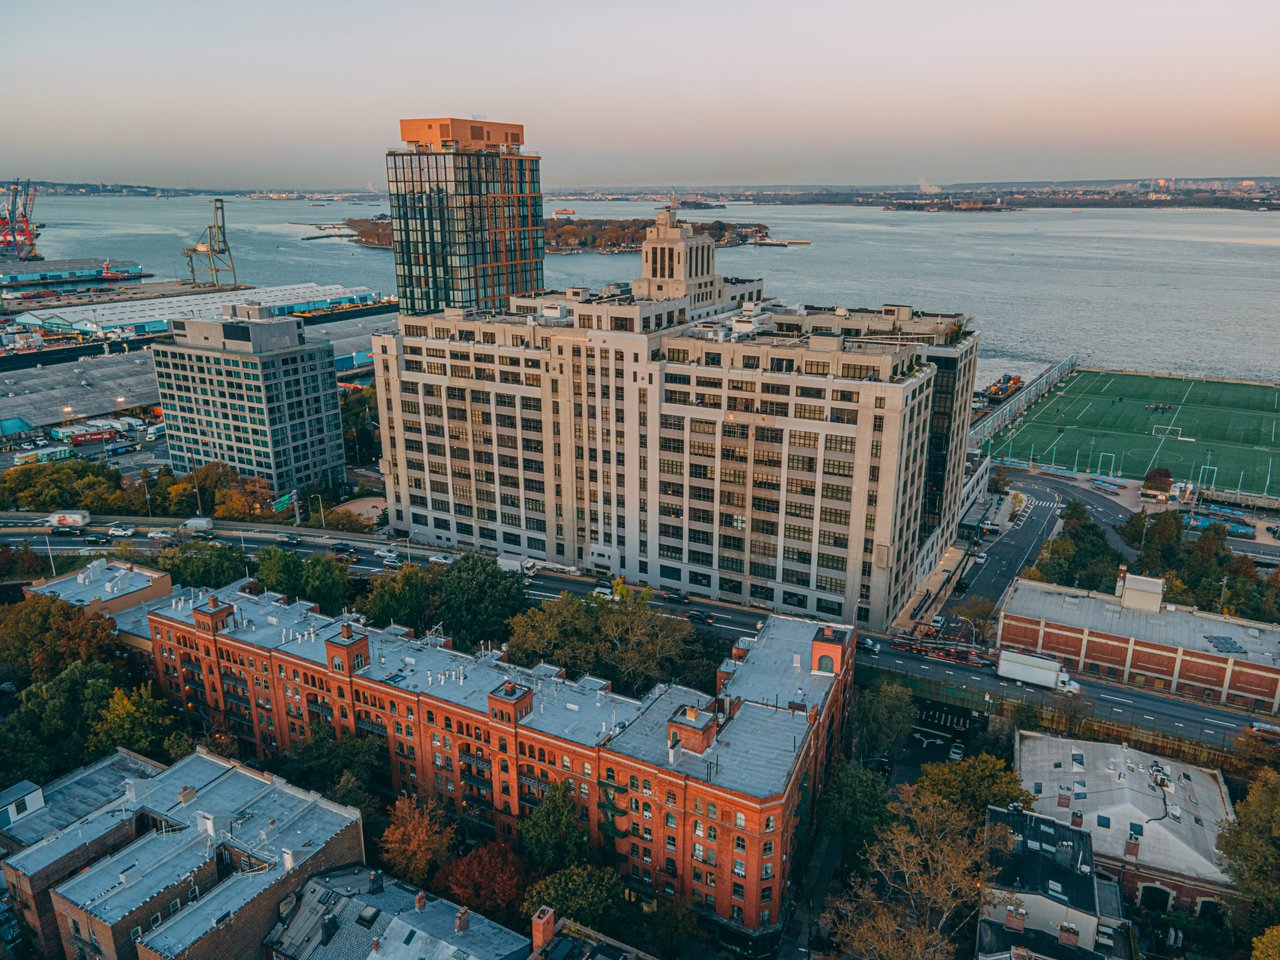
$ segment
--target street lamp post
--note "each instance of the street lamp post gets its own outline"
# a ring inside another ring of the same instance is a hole
[[[309,499],[309,504],[311,500],[317,500],[319,504],[322,522],[322,528],[327,529],[322,495],[316,494],[318,495],[312,495]]]
[[[956,618],[965,622],[971,627],[971,641],[973,646],[978,646],[977,639],[977,630],[976,623],[971,619],[962,615],[955,614]]]

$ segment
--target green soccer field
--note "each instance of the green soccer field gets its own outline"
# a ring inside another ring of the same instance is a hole
[[[1280,496],[1280,388],[1268,385],[1118,373],[1078,369],[993,439],[991,449],[995,458],[1055,467],[1082,473],[1140,479],[1154,466],[1167,467],[1176,481],[1189,481],[1205,487]]]

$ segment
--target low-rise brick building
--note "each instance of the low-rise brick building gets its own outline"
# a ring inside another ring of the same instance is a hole
[[[1204,916],[1218,915],[1234,892],[1215,843],[1222,823],[1235,817],[1221,773],[1153,755],[1124,745],[1063,738],[1019,730],[1015,742],[1015,762],[1023,787],[1036,796],[1037,813],[1090,832],[1098,877],[1118,883],[1127,900],[1155,913],[1177,909]]]
[[[538,807],[549,785],[567,780],[577,799],[584,829],[617,866],[639,897],[690,895],[736,947],[754,956],[773,951],[786,917],[788,881],[808,850],[816,799],[845,724],[852,686],[854,631],[798,619],[771,616],[758,636],[741,638],[719,671],[716,693],[660,684],[639,701],[615,694],[607,681],[589,676],[570,681],[561,668],[545,663],[529,670],[508,664],[497,649],[471,656],[452,650],[444,637],[413,638],[403,629],[372,630],[353,617],[325,618],[311,604],[253,592],[251,580],[150,607],[155,672],[162,690],[196,719],[239,738],[246,751],[266,758],[308,741],[315,722],[331,723],[340,736],[373,736],[386,744],[392,787],[493,827],[500,836],[515,836],[520,818]]]
[[[364,860],[360,813],[201,749],[164,770],[125,779],[121,790],[90,811],[3,861],[4,879],[17,900],[38,949],[47,958],[122,960],[213,960],[252,955],[275,920],[278,902],[299,887],[309,873]]]
[[[1163,602],[1163,581],[1126,574],[1122,567],[1115,595],[1017,579],[999,615],[999,645],[1055,656],[1073,672],[1272,714],[1280,712],[1280,666],[1273,655],[1280,646],[1280,628]]]

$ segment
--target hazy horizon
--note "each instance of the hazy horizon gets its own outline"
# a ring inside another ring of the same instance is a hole
[[[530,149],[541,154],[545,189],[636,185],[781,185],[868,186],[911,183],[1024,182],[1261,176],[1280,167],[1280,63],[1270,39],[1280,34],[1280,5],[1251,0],[1211,14],[1200,4],[1084,1],[1067,11],[994,0],[977,9],[934,1],[855,10],[815,3],[715,2],[693,5],[661,0],[627,6],[560,0],[531,5],[497,1],[444,11],[402,0],[371,0],[356,7],[330,0],[260,4],[227,0],[215,9],[140,0],[123,10],[81,0],[25,7],[14,23],[23,40],[15,63],[33,84],[5,110],[12,134],[0,150],[0,176],[56,181],[126,183],[193,188],[385,189],[384,153],[396,143],[401,116],[477,116],[524,124]]]

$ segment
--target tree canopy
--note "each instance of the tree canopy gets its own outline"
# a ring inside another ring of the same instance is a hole
[[[1060,534],[1046,543],[1032,571],[1030,578],[1090,590],[1113,590],[1122,556],[1107,541],[1104,529],[1092,521],[1086,508],[1078,501],[1070,501],[1063,511],[1063,527]]]
[[[904,685],[883,681],[877,685],[860,689],[851,716],[850,728],[856,758],[863,761],[880,756],[893,756],[899,751],[910,734],[915,718],[915,709],[910,692]]]
[[[117,688],[104,708],[92,725],[86,746],[90,754],[105,754],[119,746],[157,759],[171,759],[165,746],[169,738],[179,731],[177,719],[171,707],[154,696],[149,683],[129,691]]]
[[[866,846],[877,838],[880,832],[891,820],[888,810],[890,798],[884,779],[879,773],[847,762],[839,762],[830,775],[819,806],[819,815],[822,833],[840,841],[844,865],[856,871],[865,863],[863,856]]]
[[[922,766],[921,774],[915,785],[918,791],[930,793],[967,811],[977,826],[985,822],[988,806],[1007,807],[1013,802],[1028,806],[1035,802],[1035,796],[1024,789],[1016,772],[1007,768],[1005,761],[984,753],[979,753],[956,762],[927,763]]]
[[[114,624],[109,618],[97,613],[90,613],[61,599],[43,594],[36,594],[22,601],[0,608],[0,668],[6,677],[20,686],[32,681],[48,682],[74,662],[102,660],[114,645]]]
[[[382,836],[380,845],[383,858],[396,876],[418,887],[427,887],[435,869],[447,860],[457,826],[450,822],[441,814],[416,804],[413,798],[401,794],[390,810],[390,822]]]
[[[1252,782],[1246,798],[1235,806],[1236,819],[1223,823],[1218,834],[1218,848],[1226,858],[1226,871],[1244,900],[1253,902],[1247,917],[1238,917],[1247,933],[1258,934],[1268,927],[1280,925],[1280,773],[1264,768]]]
[[[579,819],[577,803],[572,783],[566,780],[549,787],[543,795],[542,804],[523,820],[520,831],[522,844],[531,862],[542,871],[553,872],[579,863],[587,859],[590,853],[589,840],[584,823]]]
[[[441,868],[435,879],[435,891],[458,903],[465,905],[490,918],[502,922],[514,923],[517,919],[523,894],[528,887],[528,872],[523,860],[510,846],[500,841],[495,841],[476,848]]]
[[[624,886],[617,871],[609,868],[582,864],[575,864],[551,874],[531,887],[524,900],[523,913],[530,917],[543,905],[552,907],[559,916],[596,929],[612,927],[616,922],[624,900]]]
[[[152,561],[154,566],[169,573],[174,584],[190,587],[206,587],[217,589],[246,576],[248,565],[247,557],[241,548],[215,543],[210,543],[194,540],[165,548]]]

